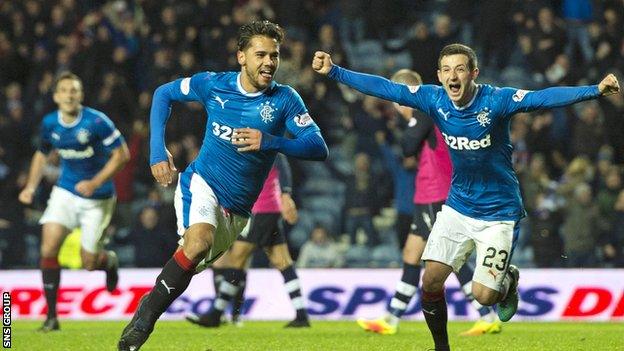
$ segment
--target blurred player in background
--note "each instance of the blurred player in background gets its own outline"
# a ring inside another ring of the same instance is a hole
[[[421,268],[420,263],[422,254],[437,214],[441,209],[447,197],[451,182],[452,167],[449,152],[442,135],[431,119],[409,107],[394,103],[395,108],[408,123],[402,142],[405,157],[418,156],[418,164],[415,185],[414,203],[416,207],[411,226],[403,251],[403,272],[391,302],[386,316],[373,320],[358,319],[358,324],[365,330],[388,335],[396,334],[400,319],[405,312],[410,301],[417,291]],[[472,278],[474,270],[469,263],[465,263],[457,273],[457,277],[466,297],[477,310],[481,317],[470,330],[463,332],[462,335],[481,335],[487,333],[497,333],[501,331],[501,325],[493,308],[483,306],[477,302],[471,294]],[[423,85],[419,74],[411,70],[403,69],[391,76],[391,81],[411,86]]]
[[[474,83],[479,73],[476,55],[472,49],[462,44],[449,44],[441,50],[438,62],[438,78],[442,86],[429,85],[413,86],[392,82],[382,77],[354,72],[334,65],[329,54],[319,51],[315,53],[312,66],[316,71],[362,92],[420,110],[432,118],[440,130],[450,150],[453,167],[452,183],[446,203],[438,215],[423,254],[426,265],[423,280],[422,310],[438,351],[450,350],[447,328],[447,308],[444,292],[444,284],[451,271],[458,271],[476,248],[477,264],[472,283],[472,294],[479,303],[488,306],[498,304],[497,312],[501,321],[509,321],[517,311],[519,270],[510,263],[519,230],[519,220],[525,216],[518,181],[513,169],[511,155],[510,128],[511,116],[518,112],[566,106],[574,103],[617,93],[620,87],[614,74],[607,75],[598,85],[575,87],[555,87],[537,91],[529,91],[512,88],[501,88]]]
[[[164,84],[155,90],[150,115],[151,134],[150,147],[150,161],[152,174],[161,185],[166,186],[172,183],[176,170],[171,156],[165,148],[165,127],[173,101],[197,101],[203,103],[208,116],[205,136],[198,156],[179,177],[174,202],[178,222],[179,248],[160,273],[151,292],[143,298],[130,322],[123,331],[118,344],[118,350],[138,350],[150,335],[158,318],[188,286],[193,275],[208,266],[224,254],[247,225],[251,210],[273,165],[277,153],[304,159],[325,160],[329,152],[319,129],[310,116],[299,94],[291,87],[277,84],[273,79],[279,67],[280,47],[284,34],[281,27],[268,21],[254,21],[239,28],[237,59],[241,67],[240,72],[205,72]],[[293,139],[283,137],[286,130],[293,135]]]
[[[40,265],[47,308],[46,320],[39,330],[45,332],[59,330],[59,323],[57,317],[57,296],[60,280],[59,250],[66,236],[74,229],[80,227],[82,232],[80,253],[83,268],[90,270],[104,270],[106,274],[106,288],[110,293],[115,289],[118,281],[118,261],[114,251],[104,251],[104,246],[109,239],[103,234],[110,221],[116,201],[112,178],[130,159],[128,148],[123,138],[110,119],[102,112],[83,106],[83,85],[81,79],[73,73],[66,72],[59,75],[54,86],[53,99],[59,109],[44,116],[41,127],[41,142],[32,159],[26,185],[19,195],[19,201],[27,205],[31,204],[51,152],[58,152],[61,162],[61,174],[50,195],[46,209],[40,221],[42,225],[41,257]]]
[[[213,274],[217,295],[210,310],[206,314],[199,316],[192,314],[186,317],[190,322],[206,327],[218,327],[225,309],[232,301],[233,305],[232,321],[237,325],[244,298],[244,290],[246,282],[246,270],[247,264],[257,246],[264,249],[273,267],[279,270],[283,277],[285,286],[296,312],[296,318],[289,322],[285,327],[309,327],[310,325],[298,278],[289,252],[281,222],[282,217],[289,225],[295,224],[297,220],[297,211],[296,206],[291,196],[292,182],[291,171],[286,157],[280,154],[276,159],[274,167],[270,171],[259,196],[252,209],[249,229],[246,235],[239,235],[229,252],[224,255],[223,263],[219,265],[221,270],[215,270]]]

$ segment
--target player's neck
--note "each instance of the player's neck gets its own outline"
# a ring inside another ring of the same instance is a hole
[[[60,115],[63,122],[67,124],[70,124],[76,121],[77,118],[79,117],[81,109],[78,109],[74,112],[68,112],[60,111]]]
[[[259,89],[253,85],[245,73],[241,73],[240,76],[240,82],[241,86],[246,93],[256,93],[260,91],[260,89]]]

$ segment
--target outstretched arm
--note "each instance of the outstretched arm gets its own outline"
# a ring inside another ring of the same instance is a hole
[[[573,87],[553,87],[535,91],[516,90],[512,88],[506,88],[502,89],[507,107],[506,114],[511,115],[517,112],[527,112],[540,109],[546,109],[560,107],[604,96],[615,94],[619,92],[619,84],[616,77],[612,74],[608,74],[598,85]]]
[[[424,85],[411,87],[406,85],[394,82],[380,76],[373,75],[352,71],[333,64],[330,55],[321,51],[317,51],[314,56],[312,66],[315,71],[337,81],[353,88],[365,94],[377,97],[398,103],[404,106],[409,106],[426,112],[427,104],[422,94],[415,94],[422,89],[431,89],[431,86]]]

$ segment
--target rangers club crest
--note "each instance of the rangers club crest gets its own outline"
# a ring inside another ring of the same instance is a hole
[[[271,101],[267,101],[265,102],[260,104],[260,106],[256,109],[259,109],[260,117],[261,117],[263,122],[266,123],[272,122],[274,117],[273,113],[279,109],[275,108],[275,104],[270,102]]]
[[[86,144],[89,142],[89,138],[90,134],[88,130],[84,129],[81,129],[77,131],[76,136],[77,141],[82,144]]]
[[[487,127],[485,126],[491,123],[491,119],[488,117],[490,112],[491,111],[487,108],[483,108],[485,109],[480,112],[479,112],[476,118],[478,122],[482,127]]]

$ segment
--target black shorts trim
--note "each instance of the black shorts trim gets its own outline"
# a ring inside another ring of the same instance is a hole
[[[437,212],[441,211],[442,206],[445,202],[443,201],[427,204],[416,204],[416,209],[415,209],[410,229],[410,234],[419,236],[426,240],[427,240],[437,216]]]
[[[256,245],[259,247],[268,247],[278,245],[286,242],[281,226],[281,213],[263,213],[253,215],[250,220],[250,226],[248,235],[245,237],[241,235],[238,236],[237,240],[251,243]]]

